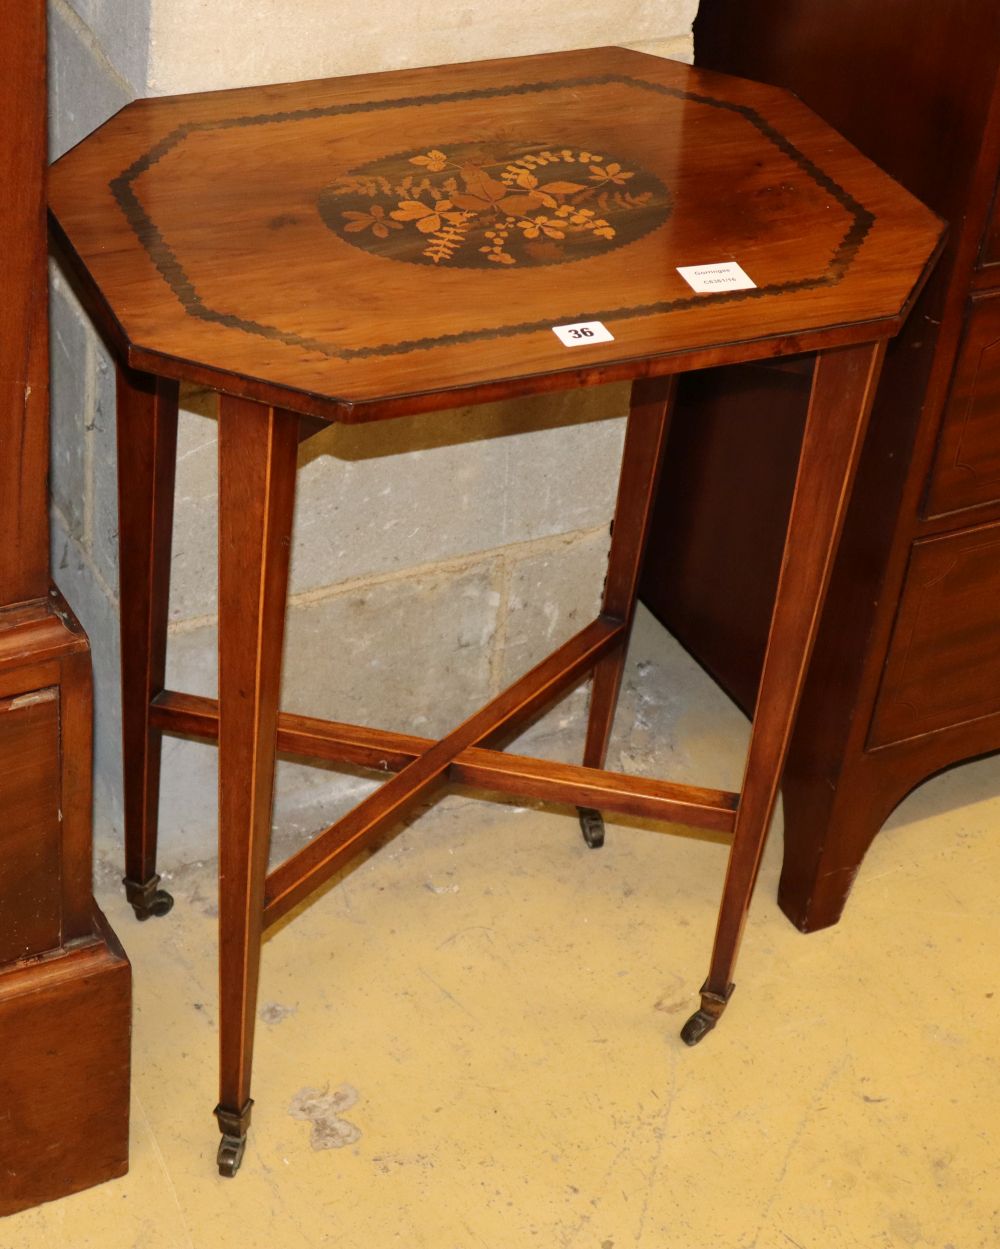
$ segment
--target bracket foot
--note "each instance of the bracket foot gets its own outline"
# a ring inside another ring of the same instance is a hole
[[[160,917],[164,916],[173,908],[174,900],[171,894],[165,890],[158,888],[161,876],[155,875],[143,883],[134,882],[128,878],[123,878],[127,900],[132,907],[138,920],[146,922],[151,916]]]
[[[605,839],[605,826],[603,816],[597,809],[579,807],[578,812],[582,834],[587,845],[592,849],[603,847]]]
[[[686,1045],[691,1046],[696,1045],[715,1028],[731,996],[735,986],[730,982],[724,995],[712,993],[703,986],[701,990],[701,1006],[686,1022],[681,1031],[681,1038]]]

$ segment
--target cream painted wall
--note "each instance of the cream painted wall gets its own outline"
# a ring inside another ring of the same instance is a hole
[[[504,4],[432,3],[427,0],[370,0],[366,5],[327,0],[151,0],[148,84],[151,93],[165,94],[551,51],[608,44],[637,46],[684,59],[689,57],[691,27],[698,0],[506,0]]]

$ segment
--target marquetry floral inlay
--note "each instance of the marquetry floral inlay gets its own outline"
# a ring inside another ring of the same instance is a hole
[[[318,204],[326,224],[345,241],[384,257],[425,264],[483,268],[561,263],[595,256],[642,237],[665,221],[671,209],[668,191],[656,177],[601,150],[479,143],[456,145],[387,157],[350,171],[325,188]]]

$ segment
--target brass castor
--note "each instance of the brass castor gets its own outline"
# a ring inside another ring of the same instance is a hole
[[[174,900],[171,894],[165,890],[158,888],[160,877],[155,875],[143,883],[132,882],[128,877],[123,879],[127,900],[132,907],[138,920],[144,922],[152,916],[159,917],[165,916],[173,907]]]
[[[214,1110],[222,1135],[217,1154],[217,1165],[220,1176],[231,1178],[237,1174],[245,1153],[253,1103],[250,1098],[240,1111],[228,1110],[220,1104]]]
[[[711,1031],[715,1028],[718,1018],[699,1008],[685,1023],[680,1034],[682,1039],[686,1045],[693,1046],[697,1044]]]
[[[586,844],[593,849],[602,847],[605,840],[605,824],[601,812],[595,809],[580,807],[578,811],[581,829]]]
[[[689,1046],[697,1045],[715,1028],[734,990],[734,984],[730,983],[724,995],[709,992],[704,985],[701,990],[701,1006],[685,1023],[680,1034],[682,1041]]]
[[[220,1142],[217,1154],[217,1162],[219,1174],[224,1177],[230,1178],[236,1175],[243,1159],[247,1141],[246,1135],[236,1135],[224,1134]]]

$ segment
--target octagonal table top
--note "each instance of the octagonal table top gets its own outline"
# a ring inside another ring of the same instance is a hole
[[[364,420],[512,395],[887,338],[899,328],[941,238],[939,219],[787,92],[622,49],[608,48],[140,101],[126,107],[52,167],[50,200],[57,234],[105,331],[132,366],[332,420]]]

